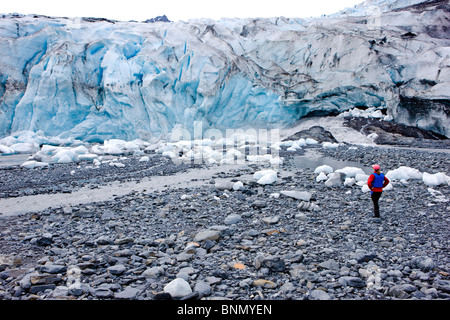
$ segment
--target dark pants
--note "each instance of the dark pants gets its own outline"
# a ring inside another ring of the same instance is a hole
[[[372,192],[371,196],[374,206],[374,216],[376,217],[380,217],[379,212],[379,207],[378,202],[381,196],[382,192]]]

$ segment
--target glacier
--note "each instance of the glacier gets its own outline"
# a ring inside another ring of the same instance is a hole
[[[217,21],[206,19],[172,22],[157,21],[153,23],[86,18],[71,19],[33,15],[7,14],[0,15],[0,137],[23,131],[39,132],[44,136],[93,142],[103,142],[111,139],[156,141],[167,138],[174,129],[184,128],[193,133],[195,123],[201,122],[203,130],[237,128],[277,128],[290,126],[305,116],[343,113],[356,107],[383,110],[394,121],[430,130],[450,137],[450,22],[450,8],[447,1],[372,1],[350,10],[318,18],[222,19]],[[372,10],[375,4],[383,3],[383,10]]]

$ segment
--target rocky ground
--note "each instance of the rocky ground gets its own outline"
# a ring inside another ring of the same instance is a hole
[[[372,118],[352,117],[346,117],[343,125],[354,129],[366,135],[375,135],[374,142],[380,145],[409,146],[409,147],[448,149],[450,148],[450,140],[446,137],[436,133],[411,126],[404,125],[393,121],[383,121],[379,119]]]
[[[362,192],[360,187],[328,187],[315,179],[314,168],[296,168],[293,162],[304,151],[280,153],[286,159],[280,169],[283,174],[276,184],[264,186],[244,177],[264,166],[253,166],[219,172],[196,186],[188,188],[168,188],[163,191],[138,191],[107,201],[49,209],[18,216],[0,216],[0,298],[9,300],[56,299],[202,299],[332,300],[450,299],[450,254],[449,203],[450,189],[447,185],[435,187],[441,197],[433,195],[422,181],[411,180],[406,184],[393,181],[394,189],[384,193],[381,199],[381,220],[373,219],[370,195]],[[167,158],[154,154],[149,162],[141,163],[131,157],[135,165],[124,168],[105,166],[102,171],[78,176],[73,172],[75,164],[53,165],[46,169],[2,169],[1,198],[9,198],[31,194],[69,192],[81,186],[97,186],[113,180],[125,181],[142,179],[150,175],[166,175],[169,181],[175,172],[191,170],[191,165],[176,166]],[[342,145],[336,149],[311,148],[333,158],[357,161],[365,165],[380,162],[386,170],[404,165],[431,172],[449,171],[448,153]],[[237,191],[224,189],[223,180],[244,181],[244,188]],[[297,199],[282,192],[299,191]]]

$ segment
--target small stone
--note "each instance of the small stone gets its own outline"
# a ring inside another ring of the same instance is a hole
[[[120,250],[115,252],[114,255],[116,257],[129,257],[133,254],[131,250],[129,249],[123,249],[125,250]]]
[[[225,218],[224,222],[226,225],[230,225],[239,223],[242,219],[240,215],[236,214],[230,214]]]
[[[52,297],[55,298],[64,298],[68,296],[69,295],[69,291],[68,287],[64,286],[58,286],[53,290]]]
[[[133,300],[136,299],[140,291],[139,289],[128,286],[123,291],[117,292],[114,296],[115,299],[129,300]]]
[[[63,208],[63,213],[66,214],[71,214],[73,212],[72,207],[68,206],[67,206]]]
[[[191,293],[180,298],[178,299],[181,300],[185,301],[190,300],[198,300],[200,296],[199,292],[198,291],[195,291],[191,292]]]
[[[48,233],[44,233],[41,237],[37,238],[36,243],[37,245],[42,246],[47,246],[53,243],[53,237],[52,235]]]
[[[319,210],[319,206],[311,202],[302,201],[297,205],[297,209],[300,211],[317,211]]]
[[[181,278],[176,278],[167,284],[164,288],[164,292],[168,293],[174,298],[180,298],[192,293],[192,289],[187,281]]]
[[[184,272],[178,272],[176,275],[177,278],[181,278],[187,281],[189,281],[190,277],[189,274],[188,274]]]
[[[263,208],[265,208],[267,205],[266,201],[260,200],[256,200],[252,203],[252,207],[260,209]]]
[[[204,279],[211,285],[220,283],[222,280],[222,278],[217,277],[213,276],[209,276]]]
[[[101,217],[102,220],[112,220],[116,218],[116,214],[112,211],[107,211],[103,213]]]
[[[419,269],[424,272],[427,272],[431,270],[435,267],[434,261],[430,258],[426,256],[420,256],[422,257],[417,257],[412,259],[409,264],[410,267],[414,269]]]
[[[172,295],[171,297],[170,293],[162,292],[158,293],[152,298],[155,300],[172,300]]]
[[[274,272],[281,272],[285,270],[286,268],[285,261],[281,257],[275,256],[267,256],[269,257],[264,257],[264,258],[261,262],[261,267],[265,267]]]
[[[316,289],[311,291],[308,297],[309,300],[330,300],[330,295],[326,292],[325,291]]]
[[[36,275],[32,275],[30,278],[31,283],[32,285],[43,284],[48,284],[60,282],[62,280],[60,276],[59,275],[47,274],[40,274]]]
[[[164,274],[164,270],[163,268],[159,266],[154,266],[156,267],[152,267],[145,270],[142,274],[143,275],[147,277],[154,278],[156,278]]]
[[[33,275],[37,275],[39,273],[29,273],[31,274],[26,274],[19,282],[19,284],[21,288],[26,290],[30,288],[32,284],[31,282],[31,278]]]
[[[39,271],[43,273],[48,273],[52,274],[65,273],[67,270],[66,266],[62,265],[52,264],[48,264],[50,265],[44,265],[39,268]]]
[[[276,283],[275,283],[272,281],[267,280],[263,279],[258,279],[253,281],[253,286],[268,288],[272,289],[277,287]]]
[[[437,280],[435,283],[438,289],[447,293],[450,293],[450,280]]]
[[[215,270],[212,274],[213,276],[218,277],[222,279],[227,279],[229,278],[229,274],[224,270]]]
[[[207,240],[214,241],[220,238],[220,231],[216,230],[203,230],[205,231],[201,231],[193,238],[194,242],[198,242]]]
[[[74,296],[80,296],[84,294],[87,290],[86,286],[81,283],[77,281],[69,286],[68,289],[69,294],[73,295]]]
[[[236,269],[241,270],[245,269],[245,265],[241,263],[235,263],[231,266]]]
[[[399,270],[390,270],[386,273],[390,276],[398,278],[402,278],[403,277],[403,273]]]
[[[262,218],[262,221],[268,224],[275,224],[279,222],[280,218],[277,216],[270,216],[272,217],[268,217]]]
[[[393,296],[400,299],[403,299],[408,297],[408,293],[403,290],[401,286],[396,285],[396,286],[391,287],[389,290],[388,295]]]
[[[308,219],[308,217],[303,213],[299,213],[295,215],[295,219],[302,221],[307,221]]]
[[[101,236],[94,241],[99,245],[110,245],[114,243],[114,241],[109,237],[105,235],[103,235]]]
[[[368,262],[378,257],[377,256],[375,253],[370,253],[363,251],[358,251],[353,254],[353,258],[359,263]]]
[[[358,288],[362,288],[366,286],[366,282],[362,279],[357,277],[348,276],[344,276],[339,278],[339,283],[342,283],[340,284]]]
[[[134,239],[130,237],[123,237],[125,238],[116,239],[114,242],[114,244],[119,245],[127,244],[129,243],[133,243],[134,241]]]
[[[112,275],[120,275],[125,272],[126,268],[124,265],[120,264],[119,264],[107,268],[108,272]]]
[[[227,180],[215,180],[215,187],[216,189],[221,191],[226,190],[232,190],[234,185],[234,182]]]
[[[210,295],[212,291],[211,287],[207,282],[203,281],[198,281],[195,286],[193,290],[199,292],[202,296],[206,296]]]
[[[35,285],[30,287],[29,292],[33,294],[44,291],[48,289],[52,290],[56,288],[56,285],[52,283],[48,284]]]
[[[244,288],[250,287],[253,283],[253,280],[250,278],[246,278],[248,279],[241,280],[239,283],[239,287]]]
[[[114,294],[110,289],[104,288],[97,288],[93,290],[93,295],[98,298],[110,298],[114,296]]]
[[[319,264],[319,266],[325,269],[334,270],[339,272],[340,266],[335,260],[331,259],[329,260],[328,260]]]
[[[296,290],[296,286],[292,283],[291,282],[287,282],[285,283],[280,287],[280,291],[285,292],[291,292]]]

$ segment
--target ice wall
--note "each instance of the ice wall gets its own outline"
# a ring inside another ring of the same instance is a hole
[[[396,121],[425,128],[450,136],[449,122],[450,43],[448,29],[450,16],[448,4],[438,4],[416,9],[400,10],[369,16],[344,15],[312,19],[254,19],[196,20],[185,22],[162,22],[152,23],[10,15],[0,16],[0,136],[23,130],[43,131],[46,136],[72,137],[88,141],[102,141],[112,138],[129,140],[166,137],[176,125],[192,130],[193,121],[202,121],[204,130],[210,127],[222,129],[231,128],[264,127],[269,128],[287,126],[306,115],[346,111],[356,106],[387,108]]]

